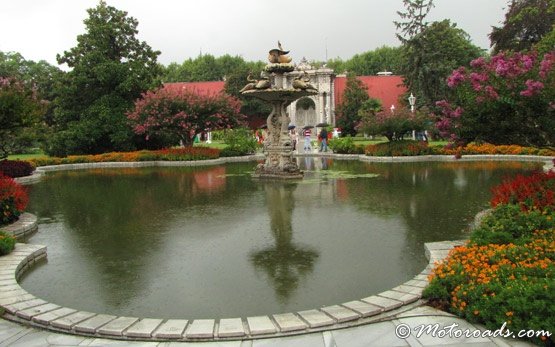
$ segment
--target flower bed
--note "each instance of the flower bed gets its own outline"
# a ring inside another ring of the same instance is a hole
[[[555,333],[555,254],[555,204],[553,200],[553,189],[555,182],[555,171],[545,173],[537,173],[528,177],[519,176],[512,180],[508,180],[493,189],[492,205],[494,209],[471,235],[470,241],[466,246],[455,248],[444,262],[440,263],[433,271],[430,284],[424,292],[424,296],[429,299],[431,304],[462,317],[471,322],[481,323],[490,329],[499,329],[505,322],[507,328],[514,332],[522,330],[542,330]],[[555,343],[555,334],[549,338],[545,337],[531,338],[536,343]]]
[[[494,145],[486,143],[480,144],[470,143],[463,147],[448,148],[439,146],[433,147],[433,154],[456,155],[488,154],[491,155],[499,154],[508,155],[527,155],[550,156],[555,156],[555,150],[544,148],[541,149],[533,147],[525,147],[517,145]]]
[[[151,151],[146,150],[131,152],[115,152],[93,155],[78,155],[61,158],[56,157],[42,158],[29,160],[35,167],[40,166],[66,164],[105,162],[125,162],[148,161],[184,161],[214,159],[219,158],[220,153],[219,149],[204,147],[185,147],[181,148],[174,148]]]
[[[19,216],[26,208],[28,201],[28,196],[26,191],[22,186],[18,184],[10,177],[0,174],[0,226],[11,223],[17,220]]]

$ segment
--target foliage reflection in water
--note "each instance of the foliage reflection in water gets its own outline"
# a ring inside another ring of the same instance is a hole
[[[296,182],[253,181],[249,174],[253,169],[253,162],[211,167],[175,168],[109,169],[50,173],[42,182],[30,187],[30,211],[40,217],[40,231],[30,242],[48,245],[48,263],[37,267],[22,279],[23,287],[38,296],[58,304],[79,309],[120,315],[167,318],[196,318],[248,316],[309,309],[358,299],[393,287],[411,278],[426,265],[423,248],[424,242],[466,238],[465,230],[475,213],[487,207],[490,187],[500,182],[504,176],[531,171],[540,165],[509,162],[373,164],[350,161],[302,158],[298,162],[306,173],[304,180]]]

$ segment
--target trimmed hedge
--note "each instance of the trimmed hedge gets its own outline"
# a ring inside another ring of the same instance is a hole
[[[30,163],[26,161],[14,160],[2,160],[0,163],[0,174],[13,178],[27,176],[31,175],[34,170],[34,168]]]

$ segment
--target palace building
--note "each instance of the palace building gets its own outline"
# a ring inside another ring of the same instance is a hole
[[[287,110],[292,123],[299,127],[321,123],[336,124],[336,116],[335,111],[336,107],[342,100],[344,91],[346,87],[347,78],[344,74],[336,75],[333,70],[326,67],[315,69],[303,58],[297,66],[295,70],[287,75],[289,82],[301,74],[306,74],[310,78],[310,82],[318,91],[317,95],[302,98],[292,103]],[[399,108],[399,99],[407,90],[403,83],[401,76],[380,73],[374,76],[356,76],[367,88],[368,96],[381,100],[383,109],[389,109],[392,105]],[[184,88],[202,93],[217,93],[224,90],[225,81],[208,81],[206,82],[180,82],[163,84],[167,88]],[[255,127],[261,124],[250,124]]]

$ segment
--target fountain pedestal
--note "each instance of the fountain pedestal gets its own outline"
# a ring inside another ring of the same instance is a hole
[[[293,101],[305,96],[316,95],[317,91],[307,80],[300,77],[296,79],[288,86],[284,75],[294,70],[294,66],[286,56],[287,52],[273,48],[270,52],[270,63],[265,68],[261,80],[248,79],[249,83],[242,90],[242,95],[255,97],[272,105],[272,111],[267,119],[268,135],[264,143],[265,162],[257,167],[253,177],[262,178],[293,179],[302,178],[303,174],[292,157],[293,149],[288,127],[291,120],[285,110]],[[280,61],[288,61],[283,63]]]

